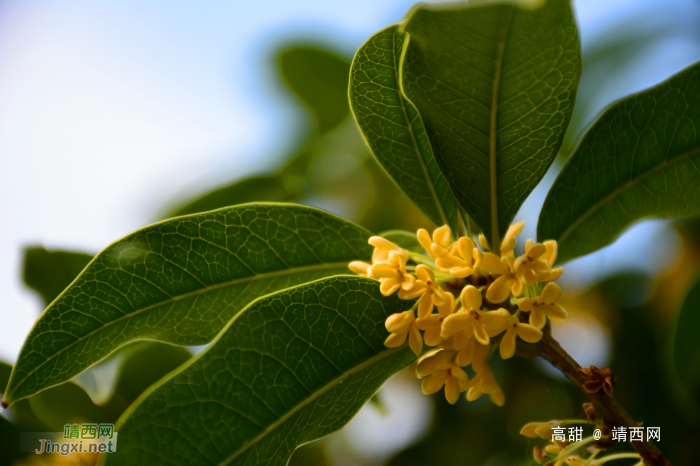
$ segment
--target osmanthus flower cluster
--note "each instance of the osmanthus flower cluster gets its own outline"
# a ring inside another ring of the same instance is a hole
[[[624,459],[638,459],[634,466],[643,466],[644,464],[639,454],[630,452],[598,456],[602,453],[616,445],[616,441],[611,439],[612,426],[610,422],[602,418],[596,421],[597,413],[592,403],[585,403],[584,406],[588,419],[553,420],[545,422],[532,422],[525,425],[521,430],[521,435],[533,439],[539,438],[551,442],[543,447],[538,445],[534,447],[534,458],[539,463],[546,462],[546,466],[599,466],[615,460]],[[584,425],[595,426],[599,435],[583,436],[583,429]]]
[[[392,349],[407,343],[419,358],[417,370],[425,394],[432,394],[444,388],[446,399],[455,404],[461,393],[465,391],[467,400],[472,401],[487,393],[498,406],[505,404],[505,396],[495,377],[489,361],[497,348],[503,360],[514,356],[518,339],[531,343],[539,342],[548,319],[560,323],[568,321],[568,313],[557,303],[562,291],[553,281],[561,276],[562,268],[552,269],[557,256],[557,241],[538,243],[531,240],[526,241],[524,255],[515,258],[516,237],[523,229],[524,221],[510,226],[503,240],[499,256],[491,252],[485,236],[478,237],[481,250],[470,236],[464,236],[453,241],[451,229],[446,225],[436,229],[431,236],[425,229],[418,230],[417,239],[426,254],[407,250],[382,237],[372,236],[368,242],[375,247],[371,263],[352,261],[348,267],[357,274],[379,280],[381,293],[386,296],[398,293],[399,299],[416,301],[410,308],[387,318],[385,325],[389,335],[384,344]],[[474,374],[470,377],[465,370],[469,365]],[[424,354],[424,344],[432,348]]]

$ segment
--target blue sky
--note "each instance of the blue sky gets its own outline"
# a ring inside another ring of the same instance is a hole
[[[152,221],[167,201],[194,187],[227,181],[231,173],[244,175],[269,165],[294,136],[293,111],[270,72],[270,51],[285,38],[318,38],[350,54],[373,32],[400,19],[413,2],[404,0],[301,1],[152,1],[0,0],[0,269],[0,292],[4,298],[0,314],[0,360],[14,361],[23,340],[41,310],[39,300],[22,286],[20,276],[20,251],[23,246],[33,244],[95,252],[120,237]],[[584,46],[616,30],[625,18],[639,17],[639,27],[650,27],[660,20],[684,21],[697,20],[698,6],[690,0],[647,1],[643,0],[586,0],[575,3]],[[698,47],[678,37],[670,37],[648,50],[647,60],[627,69],[624,89],[639,90],[657,82],[700,58]],[[600,105],[620,96],[622,87],[610,87]]]

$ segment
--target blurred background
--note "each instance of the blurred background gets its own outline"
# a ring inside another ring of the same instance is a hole
[[[336,2],[258,0],[254,2],[0,0],[0,294],[0,393],[29,330],[44,307],[70,282],[95,252],[139,227],[169,217],[253,201],[292,201],[317,206],[357,222],[375,232],[397,228],[412,230],[429,224],[372,159],[350,115],[346,98],[349,66],[354,51],[374,32],[401,19],[413,2],[408,0]],[[552,332],[582,365],[610,366],[620,381],[615,393],[635,417],[662,429],[661,450],[677,464],[696,464],[700,449],[695,441],[700,432],[700,347],[672,348],[681,307],[691,321],[700,306],[700,289],[694,287],[700,264],[700,222],[688,220],[640,222],[608,248],[567,264],[562,280],[571,321]],[[517,435],[522,424],[530,421],[581,417],[582,394],[543,361],[516,359],[495,367],[508,401],[502,409],[485,400],[450,407],[441,396],[425,397],[410,371],[397,375],[344,430],[294,453],[293,465],[529,465],[534,442]],[[581,0],[574,2],[582,41],[584,66],[573,120],[559,158],[515,218],[527,220],[523,237],[534,237],[538,212],[549,187],[583,129],[608,103],[657,83],[700,59],[700,2],[689,0]],[[65,422],[111,422],[150,384],[200,350],[144,342],[131,345],[70,383],[47,390],[0,413],[0,464],[45,464],[43,456],[22,457],[11,442],[19,431],[60,431]]]

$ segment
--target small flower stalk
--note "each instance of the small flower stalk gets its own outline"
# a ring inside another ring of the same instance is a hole
[[[568,320],[568,313],[558,302],[562,291],[553,281],[563,274],[561,268],[553,269],[558,250],[556,241],[537,242],[526,240],[524,255],[516,256],[517,235],[524,229],[524,222],[517,222],[510,227],[503,239],[499,256],[490,250],[487,239],[481,234],[477,243],[470,237],[453,238],[453,232],[446,224],[431,233],[421,228],[415,236],[425,253],[404,249],[385,238],[374,236],[368,242],[375,247],[371,262],[353,261],[348,266],[355,274],[378,280],[384,297],[396,293],[400,299],[414,302],[401,311],[388,317],[385,326],[389,333],[384,346],[396,348],[406,345],[419,357],[416,372],[425,394],[432,394],[443,390],[447,401],[452,404],[458,401],[463,391],[468,402],[486,395],[498,406],[504,406],[506,397],[496,378],[490,362],[497,349],[503,360],[514,357],[520,342],[537,343],[548,320],[561,324]],[[546,449],[542,449],[539,456],[547,455]],[[432,348],[424,354],[424,345]]]

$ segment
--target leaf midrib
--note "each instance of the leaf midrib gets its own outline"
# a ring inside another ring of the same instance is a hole
[[[683,153],[671,159],[667,159],[662,163],[642,173],[638,176],[628,181],[614,190],[599,201],[596,202],[588,209],[574,222],[569,226],[559,238],[558,243],[563,244],[573,232],[585,221],[594,214],[604,205],[614,200],[617,196],[646,178],[665,168],[692,156],[700,153],[700,146]]]
[[[500,254],[500,242],[499,219],[498,200],[497,177],[497,146],[498,102],[500,91],[501,77],[505,47],[505,43],[513,13],[513,7],[505,8],[501,21],[498,39],[496,45],[496,57],[494,61],[494,84],[492,90],[490,140],[490,171],[491,217],[491,245],[494,253]]]
[[[400,72],[405,54],[409,44],[410,36],[408,33],[403,33],[406,35],[402,49],[402,53],[397,63],[396,50],[396,35],[400,32],[397,26],[392,34],[392,56],[394,64],[394,74],[397,85],[397,91],[399,98],[400,105],[412,143],[432,197],[443,221],[445,225],[449,225],[449,221],[430,177],[412,127],[412,122],[409,118],[406,108],[406,100],[402,89]]]
[[[27,379],[47,363],[66,351],[73,346],[95,334],[108,328],[124,319],[130,318],[149,311],[161,306],[176,302],[180,300],[206,293],[223,288],[236,285],[240,283],[257,281],[262,279],[273,278],[290,274],[337,268],[347,266],[348,261],[341,262],[325,263],[302,267],[285,269],[283,270],[234,279],[166,299],[166,300],[147,306],[132,313],[126,314],[80,337],[65,347],[60,351],[53,354],[47,358],[26,375],[16,386],[12,392],[7,391],[3,400],[8,403],[18,401],[12,399],[11,394],[17,391]],[[8,387],[11,385],[12,379],[9,380]]]
[[[259,434],[230,455],[226,459],[219,463],[220,466],[228,465],[251,447],[255,445],[301,410],[330,390],[351,377],[352,375],[360,372],[373,364],[398,351],[407,348],[407,343],[399,347],[385,350],[355,366],[334,379],[306,398],[277,420],[266,428]]]

